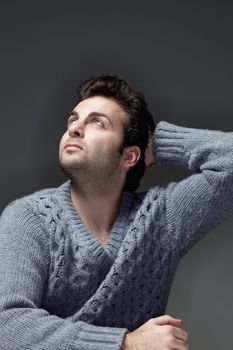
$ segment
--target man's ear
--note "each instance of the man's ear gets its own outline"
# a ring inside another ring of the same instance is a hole
[[[126,170],[128,170],[135,165],[138,161],[140,157],[141,153],[141,149],[137,146],[129,146],[124,148],[122,156],[122,167]]]

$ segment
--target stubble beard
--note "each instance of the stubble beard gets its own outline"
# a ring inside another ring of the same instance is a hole
[[[66,161],[59,158],[60,164],[60,168],[71,181],[72,185],[80,192],[87,193],[91,192],[97,196],[102,196],[119,187],[119,162],[121,154],[121,149],[120,149],[110,156],[105,154],[101,154],[95,158],[91,161],[83,160]]]

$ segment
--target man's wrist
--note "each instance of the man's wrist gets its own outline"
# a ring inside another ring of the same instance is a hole
[[[131,341],[131,333],[129,332],[128,331],[125,335],[124,339],[123,340],[122,345],[120,350],[136,350],[133,346],[132,342]]]

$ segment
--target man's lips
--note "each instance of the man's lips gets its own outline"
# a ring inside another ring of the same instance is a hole
[[[82,149],[82,148],[79,144],[73,143],[67,143],[64,148],[65,149],[71,148],[76,149]]]

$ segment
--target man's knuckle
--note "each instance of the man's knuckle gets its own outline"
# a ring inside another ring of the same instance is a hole
[[[163,316],[167,319],[168,317],[170,320],[171,316],[167,314],[166,314]]]
[[[172,334],[174,333],[174,327],[170,325],[167,325],[166,328],[167,333],[171,335]]]
[[[152,318],[148,320],[147,323],[149,325],[153,325],[155,323],[155,319],[153,318]]]
[[[187,332],[183,330],[181,334],[183,341],[187,342],[188,340],[188,333]]]

